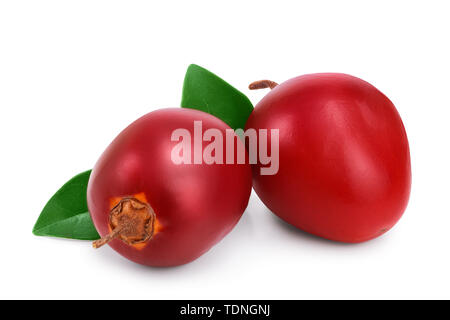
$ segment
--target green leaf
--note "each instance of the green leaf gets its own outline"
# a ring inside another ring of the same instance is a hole
[[[91,172],[91,169],[74,177],[61,187],[49,201],[44,208],[33,229],[33,234],[39,236],[49,236],[85,240],[95,240],[100,238],[94,226],[88,211],[86,195],[87,191],[87,186]]]
[[[193,64],[188,67],[184,81],[181,105],[184,108],[188,108],[200,110],[211,114],[222,120],[235,130],[239,128],[244,128],[247,120],[253,109],[251,102],[245,95],[211,72],[197,65]]]

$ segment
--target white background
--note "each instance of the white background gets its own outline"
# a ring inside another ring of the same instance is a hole
[[[225,299],[376,298],[450,298],[450,208],[449,201],[450,75],[449,1],[176,1],[16,1],[0,1],[0,137],[1,147],[0,280],[0,298],[221,298]],[[93,251],[90,243],[32,236],[31,230],[43,206],[58,188],[75,174],[90,168],[117,133],[141,115],[158,108],[179,106],[184,73],[190,62],[202,65],[219,75],[249,96],[255,105],[266,92],[248,92],[247,86],[250,81],[267,78],[280,82],[305,73],[322,72],[344,72],[358,76],[374,84],[394,102],[403,118],[410,141],[413,172],[413,183],[410,203],[403,217],[393,230],[376,240],[356,245],[339,244],[313,237],[286,225],[267,211],[254,193],[240,223],[224,240],[195,262],[181,267],[163,269],[147,268],[127,261],[108,247]]]

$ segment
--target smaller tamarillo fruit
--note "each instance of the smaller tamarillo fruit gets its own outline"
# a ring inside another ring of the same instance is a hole
[[[408,140],[402,121],[393,103],[382,93],[372,85],[358,78],[346,74],[325,73],[300,76],[278,85],[274,81],[264,80],[251,83],[250,89],[272,88],[270,92],[256,105],[247,122],[246,129],[279,129],[279,172],[274,175],[260,175],[260,168],[265,165],[259,163],[253,166],[254,188],[259,197],[271,211],[287,222],[307,232],[332,240],[352,243],[365,241],[377,237],[393,227],[403,214],[408,202],[411,184],[411,170]]]
[[[206,252],[232,230],[240,218],[247,206],[252,186],[251,168],[249,164],[230,163],[223,161],[227,156],[227,150],[224,139],[219,139],[217,135],[224,137],[231,131],[235,149],[239,146],[245,151],[243,143],[225,123],[211,115],[197,110],[177,108],[154,111],[140,118],[125,129],[109,146],[95,165],[89,181],[87,193],[88,208],[96,228],[102,238],[92,244],[97,248],[107,243],[115,250],[125,257],[137,263],[152,266],[173,266],[187,263],[197,258]],[[211,163],[198,158],[211,149],[213,142],[216,147],[215,153],[222,147],[223,152],[222,156],[215,154],[217,161]],[[184,133],[182,142],[190,147],[181,151],[176,148],[180,143],[180,136],[174,137],[174,132]],[[173,155],[179,152],[183,158],[194,161],[174,162]],[[192,137],[193,143],[183,140],[187,137]]]

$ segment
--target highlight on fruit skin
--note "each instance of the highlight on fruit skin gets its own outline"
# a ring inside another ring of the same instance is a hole
[[[331,240],[353,243],[366,241],[377,237],[393,227],[401,217],[407,205],[411,187],[411,169],[408,139],[401,119],[394,105],[383,93],[367,82],[347,74],[323,73],[299,76],[277,85],[256,105],[247,122],[246,129],[279,129],[279,170],[276,175],[264,176],[259,174],[262,163],[254,165],[253,175],[254,189],[266,206],[276,215],[293,226],[315,235]],[[270,88],[272,81],[264,80],[252,84],[251,89]]]
[[[93,169],[88,185],[87,196],[89,211],[95,226],[102,239],[94,242],[93,247],[100,247],[106,243],[123,256],[137,263],[152,266],[172,266],[184,264],[197,259],[230,232],[237,223],[247,206],[252,188],[251,166],[247,163],[239,164],[235,161],[231,164],[175,164],[171,158],[171,152],[178,142],[171,140],[172,132],[181,128],[194,135],[194,121],[201,121],[203,132],[212,128],[219,130],[224,135],[229,126],[217,118],[204,112],[191,109],[175,108],[155,111],[143,116],[122,131],[104,152]],[[235,134],[234,139],[236,145],[241,144],[244,151],[243,143]],[[202,140],[201,147],[204,151],[209,142]],[[225,146],[222,146],[224,151],[223,158],[227,156]]]

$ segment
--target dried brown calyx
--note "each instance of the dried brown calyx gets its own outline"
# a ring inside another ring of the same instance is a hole
[[[110,211],[109,224],[110,224],[111,232],[100,239],[93,242],[93,247],[98,248],[116,238],[120,239],[130,245],[138,244],[150,240],[154,233],[155,215],[154,211],[148,204],[131,197],[125,197]]]

